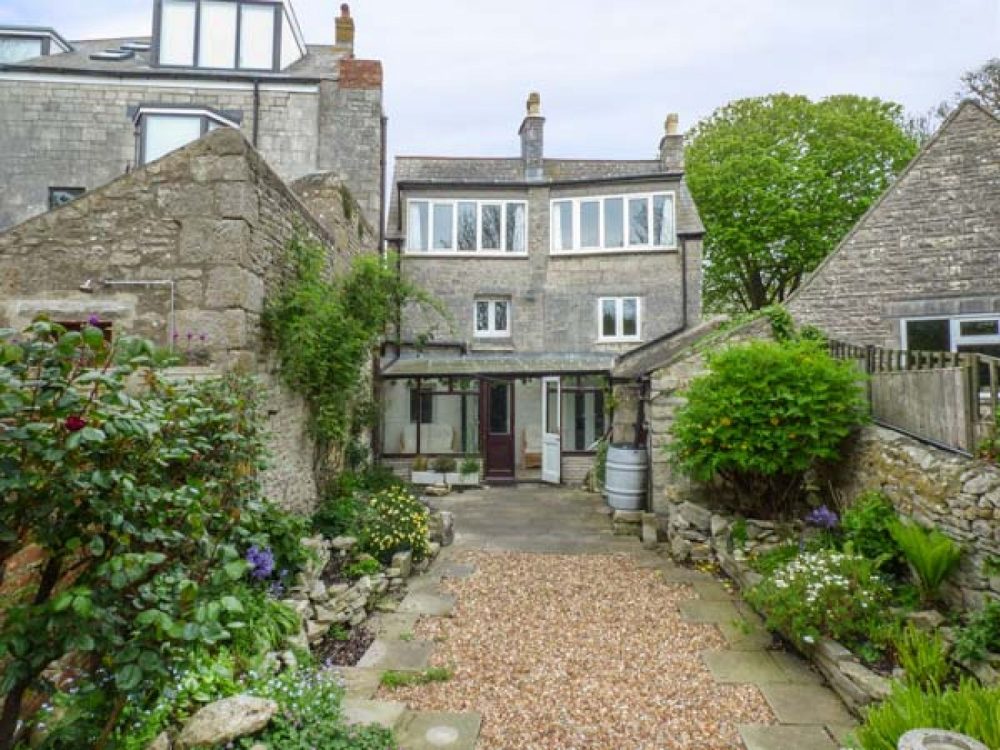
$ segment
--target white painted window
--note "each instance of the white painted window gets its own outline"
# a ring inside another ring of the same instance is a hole
[[[601,298],[598,302],[599,331],[598,340],[604,342],[619,342],[638,341],[640,337],[640,297],[616,297],[614,298]]]
[[[295,34],[295,30],[292,18],[289,13],[287,6],[282,12],[281,53],[280,65],[282,70],[287,68],[302,58],[303,54],[298,44]]]
[[[528,203],[521,201],[436,200],[407,200],[407,252],[414,253],[521,255],[527,254],[528,236]]]
[[[203,119],[199,116],[171,115],[147,115],[143,117],[143,163],[149,163],[200,138],[203,131]]]
[[[173,66],[193,66],[195,62],[195,38],[197,3],[193,0],[162,0],[162,10],[160,26],[159,51],[159,62],[164,65]]]
[[[511,310],[510,301],[502,299],[480,299],[475,301],[475,337],[510,337],[510,316]]]
[[[904,349],[915,351],[938,351],[980,353],[1000,358],[1000,316],[982,315],[966,315],[953,317],[935,317],[903,320],[901,327],[901,344]]]
[[[612,252],[672,249],[677,246],[674,193],[651,193],[647,194],[617,195],[558,199],[551,202],[552,223],[551,248],[552,253],[591,252]]]
[[[44,55],[43,39],[12,36],[0,36],[0,64],[6,63],[10,64],[17,63]]]
[[[238,4],[219,0],[203,0],[201,4],[201,17],[199,27],[199,67],[229,69],[234,68],[236,64],[237,18]]]
[[[275,15],[274,6],[266,5],[240,4],[241,19],[239,67],[246,69],[262,69],[271,70],[274,66],[274,29]]]

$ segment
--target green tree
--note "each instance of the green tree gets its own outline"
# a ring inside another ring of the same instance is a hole
[[[845,95],[814,102],[803,96],[780,94],[765,97],[737,100],[717,110],[694,128],[686,154],[688,183],[706,226],[704,298],[707,308],[720,311],[754,310],[784,301],[835,246],[917,152],[917,140],[905,130],[901,106],[876,99]]]

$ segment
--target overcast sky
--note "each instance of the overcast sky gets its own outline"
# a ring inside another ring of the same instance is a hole
[[[512,155],[518,152],[517,132],[529,90],[541,91],[546,124],[547,155],[599,158],[648,158],[655,153],[667,112],[678,112],[684,129],[731,99],[784,91],[816,97],[852,92],[897,101],[916,113],[925,111],[953,93],[962,72],[1000,54],[1000,0],[591,0],[354,0],[352,7],[357,26],[357,56],[384,60],[391,153],[427,155]],[[70,39],[150,34],[153,0],[0,0],[0,22],[51,25]],[[308,42],[332,43],[338,3],[331,0],[293,0]]]

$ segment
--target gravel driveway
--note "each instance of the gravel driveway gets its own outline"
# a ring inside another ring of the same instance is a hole
[[[751,685],[720,685],[713,681],[698,652],[725,646],[715,626],[682,622],[677,605],[696,596],[688,586],[666,583],[657,570],[640,567],[632,556],[620,554],[549,554],[503,550],[486,551],[461,545],[450,555],[453,561],[474,565],[477,572],[465,579],[445,579],[443,590],[458,596],[454,618],[426,618],[418,623],[416,636],[437,642],[432,663],[456,669],[451,681],[392,691],[391,699],[406,701],[412,709],[433,711],[480,712],[484,721],[478,747],[484,750],[732,750],[742,747],[736,728],[741,723],[770,723],[774,718],[759,690]]]

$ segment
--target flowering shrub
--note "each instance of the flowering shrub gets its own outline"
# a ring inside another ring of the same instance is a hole
[[[827,636],[850,644],[866,640],[876,631],[882,614],[881,609],[889,597],[889,589],[876,572],[874,562],[861,557],[828,550],[802,554],[776,570],[773,574],[748,592],[747,599],[765,614],[769,627],[780,632],[800,644],[813,644],[820,637]]]
[[[359,540],[361,549],[386,564],[397,551],[412,550],[414,559],[419,560],[428,555],[428,510],[409,491],[401,487],[395,487],[376,493],[369,498]]]

